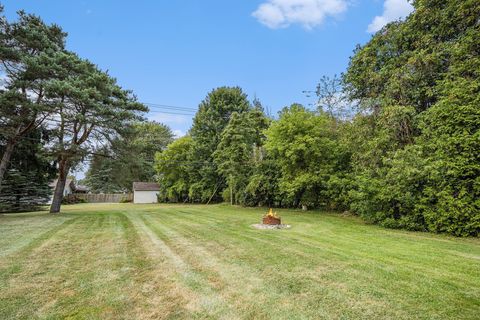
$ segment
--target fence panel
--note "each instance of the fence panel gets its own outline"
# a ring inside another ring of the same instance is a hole
[[[79,199],[84,199],[86,202],[91,203],[119,203],[122,201],[133,201],[133,193],[121,194],[81,194],[77,193],[79,194],[73,194],[73,196]]]

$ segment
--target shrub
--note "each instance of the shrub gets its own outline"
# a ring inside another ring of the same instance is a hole
[[[87,200],[79,197],[77,195],[71,194],[66,196],[62,199],[62,204],[69,205],[74,204],[87,203]]]

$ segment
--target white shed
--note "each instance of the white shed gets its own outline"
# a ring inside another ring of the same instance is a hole
[[[65,187],[64,189],[63,196],[65,197],[69,195],[74,193],[75,185],[74,181],[71,179],[66,179]],[[54,181],[49,184],[49,185],[52,189],[52,194],[47,204],[51,204],[53,200],[53,193],[55,190],[56,186],[58,182],[58,179],[55,179]]]
[[[144,182],[134,182],[133,184],[134,200],[134,204],[158,203],[158,200],[157,196],[160,190],[160,186],[156,183]]]

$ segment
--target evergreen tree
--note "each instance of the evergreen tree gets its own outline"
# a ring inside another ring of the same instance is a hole
[[[110,146],[99,149],[93,154],[89,169],[86,174],[86,178],[85,183],[91,188],[92,192],[102,192],[106,193],[117,192],[131,191],[133,182],[140,181],[152,182],[156,180],[155,171],[153,165],[155,154],[165,149],[169,143],[173,141],[173,135],[169,127],[159,123],[152,121],[134,123],[129,131],[123,136],[119,136],[113,139]]]
[[[3,144],[4,146],[0,162],[0,187],[16,145],[24,137],[39,127],[50,118],[54,109],[46,92],[56,76],[51,72],[62,62],[65,34],[57,25],[46,25],[39,17],[20,11],[18,21],[9,22],[4,15],[0,17],[0,71],[3,76],[3,87],[0,93],[0,120],[1,128],[0,132],[4,139]],[[0,7],[0,14],[4,9]]]
[[[51,197],[52,191],[48,184],[54,179],[55,169],[54,164],[46,158],[42,150],[48,138],[48,134],[42,129],[36,129],[25,136],[17,145],[11,157],[11,164],[6,172],[4,181],[0,189],[0,212],[12,212],[33,211],[38,209],[47,204]],[[3,152],[4,148],[4,144],[0,144],[0,151]],[[0,135],[0,141],[5,138]]]
[[[89,61],[80,59],[74,53],[65,53],[65,59],[63,65],[57,71],[57,79],[47,92],[56,103],[56,114],[60,120],[55,122],[55,138],[52,153],[56,156],[58,163],[58,182],[56,186],[50,212],[59,213],[66,180],[70,169],[78,162],[94,151],[99,143],[108,143],[113,137],[124,134],[126,129],[130,128],[132,123],[141,119],[137,112],[149,110],[135,100],[137,99],[128,91],[124,90],[116,84],[116,80],[111,77],[106,73],[101,71]]]

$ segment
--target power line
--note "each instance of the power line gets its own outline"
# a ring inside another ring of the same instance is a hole
[[[180,110],[196,112],[198,109],[196,108],[186,107],[169,105],[159,104],[143,102],[139,102],[141,103],[155,109],[167,109]]]
[[[197,113],[199,109],[197,108],[178,106],[163,104],[143,102],[138,101],[145,105],[150,109],[147,113],[150,114],[167,114],[176,115],[193,116]],[[47,121],[53,122],[60,123],[60,120],[52,119],[47,119]],[[231,117],[227,116],[222,118],[227,120]]]
[[[155,109],[155,110],[147,112],[150,114],[168,114],[175,115],[194,116],[198,109],[194,108],[178,106],[163,104],[143,102],[139,102],[146,105],[150,108]],[[61,120],[57,119],[44,119],[45,123],[53,122],[54,123],[61,123]],[[38,141],[38,138],[23,137],[19,140],[27,140]],[[218,117],[229,121],[230,116],[226,116],[224,117]],[[40,138],[41,141],[46,139]],[[85,122],[89,124],[89,122]]]
[[[177,112],[163,111],[158,111],[154,110],[156,111],[150,111],[147,113],[154,114],[158,114],[158,113],[163,114],[167,114],[180,115],[193,116],[196,114],[194,113],[181,113]]]

